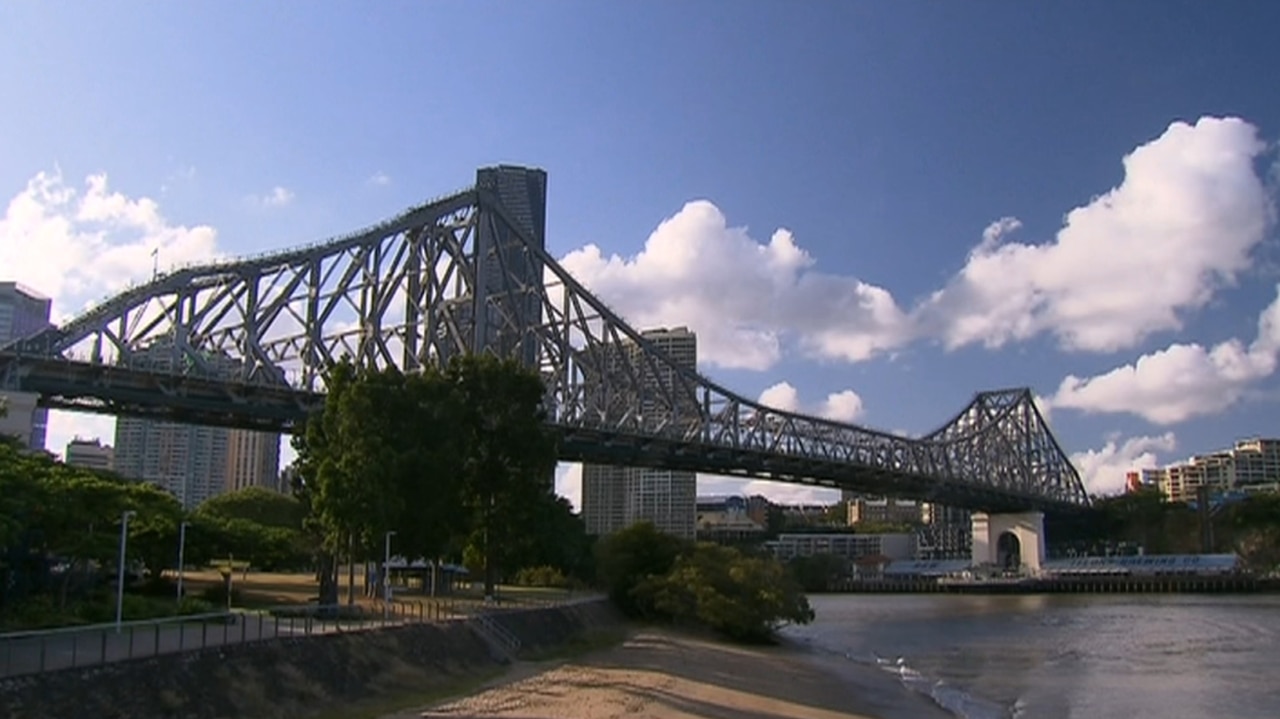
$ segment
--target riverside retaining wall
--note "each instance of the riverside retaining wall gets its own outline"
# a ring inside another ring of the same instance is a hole
[[[23,719],[90,717],[97,719],[205,719],[305,717],[368,698],[421,692],[498,669],[501,661],[469,621],[451,621],[437,624],[418,624],[357,632],[279,639],[115,663],[89,669],[66,670],[0,681],[0,718]],[[521,640],[521,654],[534,654],[558,647],[589,631],[619,627],[621,619],[607,602],[597,601],[552,608],[495,612],[492,618]]]

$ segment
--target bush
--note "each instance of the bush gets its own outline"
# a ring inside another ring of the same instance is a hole
[[[4,614],[0,619],[0,629],[7,631],[19,631],[61,627],[88,623],[76,613],[75,607],[59,608],[54,598],[46,595],[36,595],[13,605],[6,606]]]
[[[692,545],[684,540],[659,532],[651,523],[641,522],[602,539],[596,546],[596,566],[599,580],[613,602],[623,613],[633,617],[652,617],[657,614],[648,597],[636,594],[636,589],[649,579],[662,576],[670,571],[681,554],[691,550]]]
[[[514,578],[514,583],[518,586],[566,589],[570,587],[570,581],[559,568],[548,566],[538,566],[522,569],[517,572]]]
[[[216,613],[225,610],[225,604],[217,605],[203,599],[188,596],[183,598],[178,604],[176,614],[181,616]]]
[[[175,581],[163,576],[156,574],[151,574],[137,587],[136,591],[140,594],[153,597],[176,597],[177,587]]]
[[[774,558],[746,556],[734,548],[705,543],[697,545],[694,551],[678,558],[670,572],[649,578],[636,587],[635,593],[655,609],[679,622],[700,624],[739,641],[767,641],[778,627],[787,623],[809,623],[815,616],[800,586],[784,566]]]

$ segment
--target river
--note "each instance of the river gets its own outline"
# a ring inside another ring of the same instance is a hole
[[[971,719],[1110,719],[1180,719],[1185,718],[1278,719],[1280,712],[1280,595],[1061,595],[1013,596],[938,595],[823,595],[810,598],[818,617],[813,624],[788,628],[785,634],[830,657],[874,668],[913,691],[928,697],[955,716]]]

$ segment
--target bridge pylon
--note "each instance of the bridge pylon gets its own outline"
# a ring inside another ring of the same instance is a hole
[[[1038,574],[1045,560],[1045,545],[1044,514],[1039,512],[997,513],[974,512],[971,516],[972,528],[972,562],[974,566],[992,566],[1007,570]]]

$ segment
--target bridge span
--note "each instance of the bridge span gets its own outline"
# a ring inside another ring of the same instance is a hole
[[[0,348],[0,388],[38,393],[48,407],[294,433],[323,402],[325,370],[344,355],[365,366],[411,371],[465,353],[493,353],[538,369],[546,384],[548,421],[559,433],[563,460],[700,471],[897,496],[990,512],[1055,511],[1086,507],[1090,503],[1079,476],[1025,388],[983,392],[948,422],[924,437],[914,438],[762,406],[678,365],[579,283],[545,251],[545,172],[503,165],[478,170],[475,185],[349,235],[287,251],[178,269],[109,298],[68,322]]]

